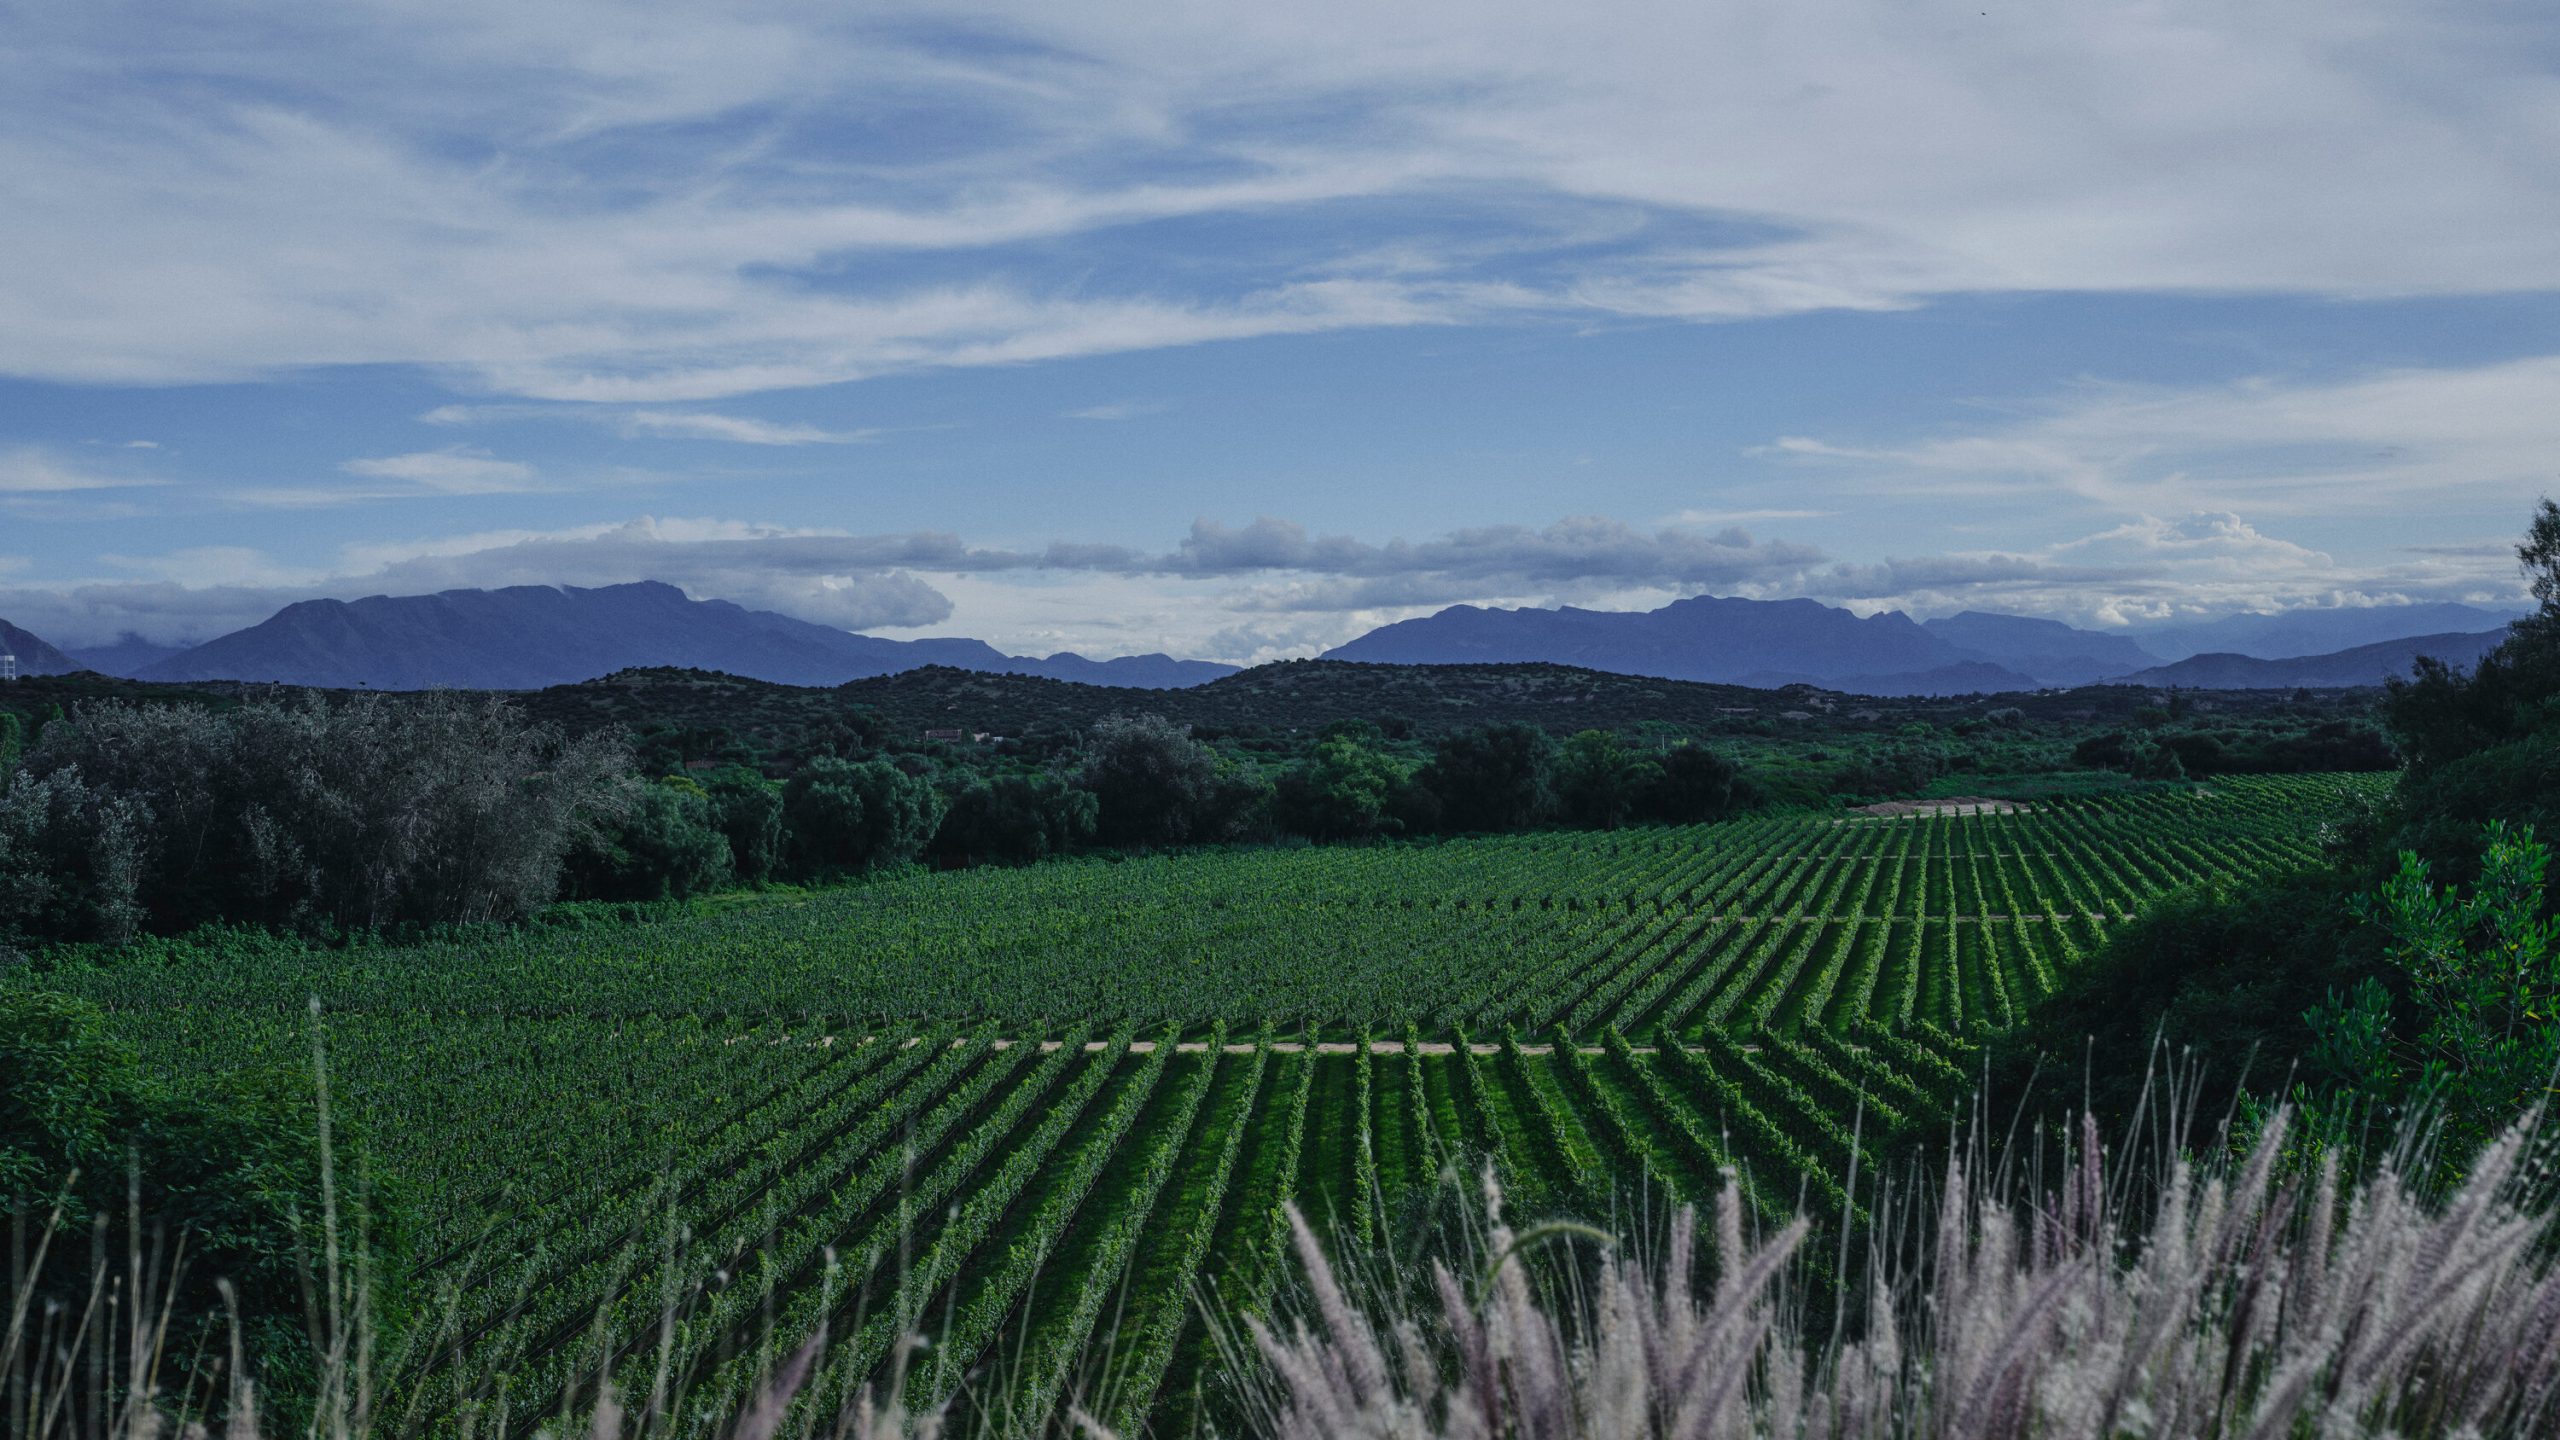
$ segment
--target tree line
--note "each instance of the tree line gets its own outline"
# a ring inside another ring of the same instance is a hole
[[[1049,769],[992,771],[914,753],[812,758],[779,783],[742,764],[663,775],[641,786],[640,800],[604,823],[568,859],[570,893],[599,900],[678,898],[727,884],[819,879],[921,861],[944,865],[1020,864],[1078,851],[1301,839],[1340,843],[1400,836],[1511,831],[1551,825],[1604,828],[1635,822],[1699,823],[1760,803],[1758,793],[1734,761],[1696,744],[1643,752],[1608,732],[1587,731],[1560,742],[1536,727],[1509,723],[1443,737],[1419,763],[1399,753],[1370,722],[1334,724],[1277,775],[1221,752],[1160,715],[1110,717],[1089,728],[1077,749]]]
[[[742,763],[702,770],[646,764],[619,734],[567,735],[500,698],[441,694],[257,700],[231,709],[105,701],[27,729],[0,711],[0,940],[124,940],[230,922],[325,937],[525,919],[559,899],[674,900],[733,885],[820,881],[906,864],[1019,864],[1083,850],[1302,839],[1324,842],[1530,828],[1708,821],[1761,800],[1736,763],[1700,745],[1642,749],[1595,730],[1559,742],[1536,727],[1509,723],[1446,736],[1418,759],[1363,721],[1334,725],[1278,772],[1228,756],[1157,715],[1106,718],[1046,768],[999,770],[913,752],[813,756],[780,780]]]

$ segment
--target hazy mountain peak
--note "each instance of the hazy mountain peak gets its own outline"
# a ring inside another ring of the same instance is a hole
[[[1040,660],[1007,656],[979,640],[954,637],[903,641],[858,634],[714,599],[694,601],[670,583],[642,581],[601,587],[537,586],[297,602],[261,623],[145,667],[140,678],[155,680],[258,680],[333,688],[416,689],[535,689],[642,667],[677,667],[720,671],[790,684],[828,686],[931,664],[1138,687],[1194,684],[1231,672],[1234,667],[1149,656],[1100,663],[1069,654]]]
[[[0,620],[0,654],[14,655],[18,674],[24,676],[74,673],[83,667],[66,654],[37,636],[4,620]]]

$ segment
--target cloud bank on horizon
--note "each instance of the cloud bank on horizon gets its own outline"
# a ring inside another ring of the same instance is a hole
[[[61,643],[208,637],[308,596],[650,578],[847,627],[971,632],[1005,647],[1272,658],[1446,603],[1645,605],[1700,590],[1940,611],[1992,607],[2102,624],[2249,608],[2515,597],[2509,539],[2560,466],[2560,21],[2524,6],[2184,3],[1926,11],[1885,4],[1287,7],[768,4],[723,15],[652,3],[203,5],[179,15],[110,3],[11,9],[0,96],[0,613]]]

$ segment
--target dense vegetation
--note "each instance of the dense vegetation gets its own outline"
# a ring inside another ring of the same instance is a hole
[[[144,929],[170,931],[217,919],[326,930],[525,918],[555,898],[564,854],[610,808],[623,764],[620,746],[599,738],[563,740],[495,700],[439,695],[409,701],[375,697],[254,704],[224,711],[176,705],[99,704],[48,724],[11,773],[0,779],[0,939],[13,934],[122,941]]]
[[[345,1105],[365,1121],[377,1170],[409,1187],[422,1329],[393,1391],[429,1415],[582,1404],[597,1367],[671,1352],[706,1417],[735,1405],[787,1347],[829,1320],[825,1395],[881,1373],[901,1324],[928,1321],[940,1337],[916,1389],[1049,1416],[1070,1396],[1109,1396],[1107,1419],[1186,1423],[1213,1355],[1189,1293],[1256,1308],[1276,1277],[1289,1196],[1339,1239],[1410,1240],[1435,1176],[1491,1160],[1524,1213],[1602,1214],[1645,1197],[1708,1198],[1732,1165],[1761,1216],[1853,1213],[1851,1150],[1896,1132],[1937,1133],[1967,1085],[1972,1022],[2008,1020],[2149,900],[2212,875],[2302,864],[2321,814],[2372,783],[2324,776],[1884,817],[1772,813],[1705,827],[1540,834],[1292,851],[1225,850],[881,878],[820,893],[727,898],[644,924],[563,922],[392,947],[313,949],[249,932],[44,954],[15,980],[89,996],[165,1075],[225,1073],[307,1053],[307,997],[321,999]]]
[[[2560,935],[2550,905],[2551,841],[2560,838],[2560,507],[2545,500],[2518,555],[2542,612],[2517,623],[2505,643],[2466,674],[2430,661],[2386,691],[2378,714],[2406,769],[2324,830],[2320,864],[2224,878],[2149,911],[1998,1048],[1994,1087],[2005,1103],[2025,1096],[2038,1067],[2062,1066],[2105,1113],[2121,1118],[2138,1106],[2157,1042],[2195,1057],[2195,1083],[2250,1088],[2253,1111],[2286,1094],[2312,1114],[2317,1145],[2351,1143],[2358,1134],[2394,1135],[2418,1120],[2436,1121],[2451,1166],[2560,1084]]]
[[[1754,805],[1759,798],[1731,761],[1688,743],[1641,752],[1595,730],[1558,745],[1539,729],[1511,724],[1445,736],[1423,761],[1398,756],[1373,725],[1337,725],[1273,780],[1155,715],[1104,719],[1058,762],[1041,769],[873,748],[805,758],[778,780],[744,763],[652,773],[646,745],[636,773],[620,732],[567,736],[500,699],[439,696],[255,699],[229,708],[101,702],[46,722],[0,785],[0,938],[121,941],[220,921],[317,934],[368,933],[528,917],[557,898],[658,901],[776,880],[824,881],[931,859],[946,865],[1023,862],[1104,846],[1122,850],[1298,836],[1327,840],[1648,820],[1690,824]]]
[[[77,1313],[91,1300],[98,1260],[90,1238],[121,1226],[129,1216],[146,1217],[155,1254],[177,1246],[196,1257],[162,1293],[148,1297],[173,1347],[188,1348],[217,1341],[220,1326],[236,1321],[263,1355],[308,1358],[307,1262],[325,1242],[320,1143],[305,1057],[151,1073],[92,1005],[56,993],[0,993],[0,1201],[11,1223],[13,1303],[41,1318]],[[371,1216],[348,1232],[361,1236],[384,1277],[373,1298],[386,1318],[399,1315],[401,1228]]]

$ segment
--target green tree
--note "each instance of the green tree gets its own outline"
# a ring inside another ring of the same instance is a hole
[[[1621,825],[1633,812],[1642,792],[1650,786],[1659,769],[1648,759],[1630,750],[1614,732],[1589,728],[1573,735],[1559,748],[1554,765],[1553,786],[1559,809],[1570,824],[1585,828],[1608,829]]]
[[[1638,797],[1638,810],[1645,818],[1671,824],[1711,822],[1752,804],[1754,795],[1737,762],[1702,745],[1687,743],[1670,749],[1659,758],[1650,782]]]
[[[1222,767],[1216,753],[1182,727],[1154,714],[1132,717],[1110,717],[1096,723],[1088,735],[1076,783],[1097,797],[1101,839],[1113,845],[1161,845],[1228,838],[1242,828],[1259,796],[1253,782]]]
[[[41,847],[40,863],[87,897],[47,934],[115,940],[138,924],[174,931],[214,921],[260,922],[318,931],[375,930],[401,924],[520,919],[556,897],[565,856],[587,830],[619,809],[626,755],[616,740],[564,738],[503,699],[440,694],[253,703],[222,712],[175,704],[96,704],[48,725],[0,800],[0,845]]]
[[[785,830],[781,789],[750,768],[734,764],[715,771],[705,778],[702,786],[712,805],[714,823],[728,841],[733,872],[738,881],[759,885],[771,879],[782,865]]]
[[[1398,797],[1410,783],[1410,771],[1391,756],[1365,742],[1357,732],[1345,732],[1322,738],[1279,782],[1274,801],[1275,820],[1282,828],[1318,839],[1358,839],[1401,830],[1404,821],[1398,813]]]
[[[2172,781],[2186,779],[2187,769],[2178,749],[2166,744],[2151,744],[2135,754],[2130,773],[2137,779]]]
[[[0,939],[85,939],[120,945],[133,937],[146,919],[143,896],[155,818],[143,800],[90,785],[75,768],[38,775],[22,769],[0,780]]]
[[[1505,723],[1443,737],[1418,779],[1440,801],[1446,827],[1460,832],[1518,830],[1544,821],[1554,810],[1553,772],[1556,744],[1545,731],[1526,724]]]
[[[823,874],[865,870],[907,864],[919,854],[941,822],[946,802],[928,779],[909,775],[886,761],[853,762],[821,756],[805,765],[784,788],[783,805],[787,854],[802,873]]]
[[[682,899],[727,884],[733,873],[731,849],[711,797],[688,777],[670,776],[654,782],[636,783],[627,809],[591,834],[570,859],[572,889],[584,897],[613,900]]]
[[[1100,807],[1094,795],[1051,776],[1010,774],[975,781],[956,793],[930,847],[935,855],[960,863],[1026,863],[1062,854],[1092,839]]]

